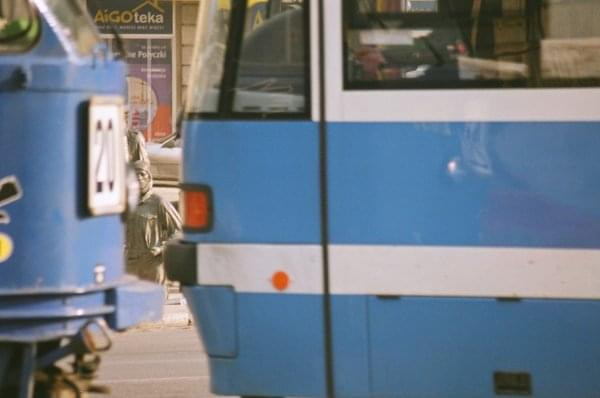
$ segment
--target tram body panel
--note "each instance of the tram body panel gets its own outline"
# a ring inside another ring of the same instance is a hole
[[[596,231],[598,227],[597,188],[595,182],[599,171],[594,156],[600,142],[595,133],[598,125],[592,122],[482,123],[334,123],[329,125],[329,186],[330,210],[330,259],[332,292],[355,294],[359,292],[406,295],[463,296],[484,297],[597,298],[600,290],[594,282],[599,271],[595,265],[600,254]],[[370,262],[375,272],[369,273],[364,262]]]
[[[585,396],[599,388],[596,376],[600,370],[594,358],[599,354],[594,348],[595,335],[589,332],[589,324],[598,322],[598,303],[594,301],[573,302],[546,300],[526,300],[514,302],[478,299],[431,299],[406,297],[397,302],[370,296],[369,301],[371,358],[371,395],[464,397],[468,396],[497,397],[493,387],[499,374],[530,378],[529,383],[523,382],[521,393],[529,389],[536,395],[547,397]],[[557,319],[557,313],[565,315]],[[519,389],[513,384],[513,392]],[[497,389],[503,386],[496,384]]]
[[[80,285],[94,287],[94,268],[99,264],[105,265],[107,270],[106,281],[115,281],[122,273],[122,248],[110,241],[99,240],[97,235],[99,231],[120,241],[124,239],[123,227],[118,217],[90,217],[85,207],[86,171],[81,165],[84,160],[82,150],[87,144],[84,134],[78,134],[75,141],[72,135],[55,133],[61,131],[75,131],[81,128],[85,104],[89,101],[89,96],[81,93],[56,94],[40,92],[24,94],[22,102],[12,95],[8,106],[0,108],[0,129],[13,132],[0,138],[0,146],[12,149],[4,157],[0,171],[4,175],[16,175],[25,183],[23,197],[6,208],[12,212],[12,222],[4,229],[14,240],[15,253],[0,269],[1,289],[19,289],[76,290]],[[32,117],[42,108],[55,116],[42,118]],[[38,135],[27,133],[36,129],[44,125],[45,133]],[[19,121],[18,126],[12,122],[16,116]]]
[[[222,395],[232,395],[243,391],[259,395],[282,395],[325,396],[323,349],[322,322],[322,296],[311,294],[289,294],[281,295],[266,293],[245,293],[237,291],[232,292],[234,304],[233,309],[216,303],[213,297],[223,293],[218,290],[224,288],[207,286],[188,286],[183,289],[196,321],[201,321],[200,334],[208,352],[216,347],[214,337],[232,334],[236,350],[225,355],[223,351],[209,354],[209,365],[211,376],[211,389],[214,393]],[[215,322],[205,322],[200,319],[222,318],[215,310],[222,311],[233,318],[226,330],[217,327],[224,326],[222,320]],[[257,361],[263,365],[256,366]]]
[[[227,243],[320,243],[318,167],[318,125],[307,121],[299,123],[243,121],[227,122],[205,121],[186,121],[186,144],[183,150],[183,181],[187,184],[207,184],[212,187],[215,197],[215,214],[231,221],[226,223],[216,223],[212,233],[190,233],[193,240]]]
[[[600,146],[600,138],[595,134],[600,124],[592,122],[482,123],[364,123],[332,123],[328,125],[330,194],[335,206],[331,207],[331,243],[336,244],[380,244],[462,246],[599,248],[600,242],[597,238],[600,192],[594,183],[600,175],[600,168],[594,158]],[[565,145],[571,150],[565,153]]]
[[[186,184],[210,184],[214,199],[215,227],[210,233],[186,233],[187,239],[197,243],[198,264],[220,264],[216,267],[198,267],[198,277],[208,281],[205,286],[183,288],[192,312],[200,324],[201,337],[210,356],[212,390],[226,396],[242,389],[261,395],[274,393],[268,386],[275,386],[275,394],[324,395],[323,367],[322,296],[314,293],[322,291],[318,172],[318,140],[317,125],[311,122],[289,123],[186,121],[184,154],[183,179]],[[284,271],[289,275],[290,285],[283,298],[273,284],[274,274]],[[230,293],[223,293],[222,288],[210,286],[234,286]],[[227,223],[218,222],[222,217],[232,221]],[[265,366],[252,366],[258,360]]]
[[[244,5],[222,20],[215,4],[201,7],[199,20],[211,26],[211,11],[219,22],[197,37],[207,51],[195,53],[212,61],[228,55],[222,70],[196,62],[191,75],[199,84],[196,92],[190,91],[184,138],[183,190],[210,186],[213,225],[202,231],[187,230],[184,239],[168,247],[167,267],[174,277],[179,274],[209,356],[213,392],[226,395],[488,397],[501,395],[588,396],[599,390],[595,328],[598,324],[600,242],[597,237],[599,216],[596,153],[600,146],[597,81],[588,79],[582,86],[558,79],[547,87],[523,81],[524,68],[514,69],[516,80],[459,82],[457,54],[461,42],[448,42],[445,67],[414,65],[414,58],[394,70],[383,64],[368,80],[354,82],[352,41],[343,36],[348,23],[356,25],[348,36],[369,46],[414,43],[438,28],[408,34],[402,31],[431,20],[431,15],[406,16],[406,25],[393,19],[405,16],[397,8],[374,13],[355,4],[356,19],[345,10],[352,2],[310,1],[303,26],[297,15],[288,14],[292,31],[302,25],[308,32],[304,80],[282,76],[293,68],[284,68],[267,83],[257,84],[257,76],[236,75],[236,68],[251,74],[239,36],[226,42],[228,53],[206,45],[222,28],[221,21],[243,21]],[[305,108],[313,113],[270,114],[267,94],[258,88],[288,87],[290,97],[305,93]],[[287,275],[287,289],[277,289],[277,272]],[[316,59],[322,33],[324,60]],[[404,55],[419,59],[426,44],[416,53]],[[247,108],[237,106],[245,94]],[[324,10],[323,25],[319,26],[319,12]],[[374,8],[393,2],[378,1]],[[415,80],[399,82],[401,75]],[[220,87],[221,100],[213,98]]]

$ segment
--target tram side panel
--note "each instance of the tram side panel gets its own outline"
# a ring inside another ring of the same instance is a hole
[[[439,396],[448,397],[512,395],[588,396],[598,390],[594,327],[597,323],[597,202],[595,153],[599,143],[595,136],[600,116],[592,105],[597,99],[596,79],[541,79],[535,55],[542,38],[534,27],[526,32],[529,56],[509,64],[491,54],[488,41],[469,40],[476,30],[466,29],[473,20],[492,22],[501,8],[475,10],[469,2],[419,2],[426,12],[415,14],[398,2],[313,2],[305,25],[314,46],[325,33],[324,71],[314,48],[302,56],[315,81],[322,71],[326,81],[313,83],[310,90],[295,91],[298,79],[279,80],[290,68],[279,67],[279,76],[258,75],[258,58],[245,63],[242,41],[244,7],[221,9],[217,2],[201,5],[196,65],[184,124],[183,217],[187,227],[184,239],[168,247],[167,264],[171,277],[181,280],[209,355],[213,391],[220,394],[325,396],[327,369],[332,366],[335,396]],[[311,99],[311,111],[292,117],[281,110],[289,110],[300,92]],[[324,266],[329,266],[329,297],[316,286]],[[223,22],[235,37],[214,43]],[[325,310],[331,304],[331,324],[316,322]],[[268,38],[268,21],[250,37]],[[276,46],[253,43],[264,57]],[[534,23],[542,11],[529,6],[525,10]],[[322,9],[326,30],[318,32],[318,12]],[[326,353],[328,337],[333,345],[333,358]],[[495,32],[488,23],[480,34]]]
[[[598,389],[594,328],[598,323],[598,239],[597,164],[599,113],[590,105],[598,97],[597,59],[585,65],[596,68],[591,77],[564,58],[554,60],[565,68],[553,71],[547,50],[536,62],[536,41],[546,48],[569,42],[573,51],[582,36],[594,42],[595,29],[584,16],[575,17],[582,7],[592,14],[598,11],[598,4],[547,4],[540,11],[529,5],[516,15],[524,28],[515,40],[524,53],[494,55],[497,48],[486,48],[485,35],[502,35],[492,27],[509,19],[483,3],[479,15],[479,33],[467,28],[475,11],[464,2],[438,2],[436,11],[414,17],[410,12],[394,14],[376,4],[370,13],[343,1],[344,14],[332,5],[326,8],[326,20],[334,23],[328,46],[349,45],[343,55],[328,50],[328,64],[339,65],[345,79],[338,79],[339,69],[328,75],[329,110],[328,135],[329,250],[333,315],[333,333],[336,392],[343,396],[486,396],[527,394],[551,397],[593,395]],[[368,75],[364,63],[383,61],[376,75]],[[366,311],[358,322],[347,314],[357,304]],[[363,44],[371,50],[368,61],[355,51]],[[535,18],[542,16],[543,32],[536,31]],[[469,17],[461,20],[458,4],[462,4]],[[419,29],[427,30],[425,39],[418,39]],[[355,325],[350,338],[348,325]]]

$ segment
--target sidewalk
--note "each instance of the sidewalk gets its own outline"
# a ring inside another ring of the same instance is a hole
[[[163,311],[162,324],[170,326],[188,326],[192,325],[193,321],[188,309],[186,301],[182,293],[178,292],[170,292],[167,294],[167,298],[163,307]]]
[[[163,309],[162,324],[170,326],[188,326],[192,325],[193,321],[188,309],[186,300],[181,292],[178,284],[174,284],[168,287],[167,297]]]

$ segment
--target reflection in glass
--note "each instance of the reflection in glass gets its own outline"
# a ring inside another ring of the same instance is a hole
[[[84,57],[92,55],[101,41],[96,29],[86,10],[80,1],[76,0],[34,0],[39,9],[45,14],[50,24],[69,53],[76,57]]]
[[[190,72],[190,86],[194,89],[188,89],[186,108],[187,113],[212,112],[217,111],[219,97],[218,93],[223,73],[223,66],[225,57],[228,27],[231,11],[231,1],[225,0],[215,1],[204,1],[200,3],[193,59],[194,59]]]
[[[600,0],[582,0],[566,1],[546,0],[534,2],[501,2],[466,0],[413,1],[406,0],[355,0],[344,2],[345,79],[347,88],[367,88],[436,87],[440,88],[481,87],[542,87],[597,86],[600,81],[600,27],[597,23],[600,13]]]
[[[305,112],[306,60],[303,0],[285,0],[269,2],[265,0],[246,0],[245,6],[232,10],[230,1],[202,2],[199,10],[198,29],[190,80],[186,112],[191,113],[215,112],[257,114],[299,114]],[[223,79],[226,73],[231,74],[228,81],[224,83]],[[229,32],[240,36],[229,38]],[[225,83],[233,87],[221,87]]]
[[[304,101],[305,50],[304,37],[304,13],[300,2],[288,2],[276,9],[257,8],[257,3],[248,9],[248,14],[255,17],[246,19],[246,25],[237,78],[237,88],[233,107],[235,112],[256,113],[303,113],[305,108]],[[258,25],[255,21],[262,21]]]

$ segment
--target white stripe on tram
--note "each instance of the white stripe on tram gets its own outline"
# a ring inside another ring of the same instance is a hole
[[[425,296],[474,297],[569,298],[600,298],[600,250],[472,247],[357,245],[331,245],[329,250],[330,268],[330,289],[332,294],[404,295]],[[323,290],[321,246],[316,245],[198,244],[198,284],[207,285],[232,286],[237,292],[273,293],[321,294]],[[273,284],[273,276],[278,272],[285,272],[289,277],[289,287],[279,292]]]
[[[553,298],[600,298],[600,250],[465,247],[387,246],[333,246],[330,250],[332,293],[341,294],[356,294],[443,296],[510,297]]]
[[[322,250],[320,245],[265,245],[243,244],[199,244],[197,252],[198,283],[204,285],[232,286],[237,292],[253,292],[257,293],[268,292],[280,292],[274,287],[273,280],[274,275],[279,272],[285,272],[290,278],[289,287],[281,293],[294,293],[321,294],[323,290],[322,267]]]
[[[600,121],[600,107],[596,106],[600,98],[600,90],[593,88],[578,89],[512,89],[428,90],[350,91],[337,91],[339,96],[329,110],[328,121],[359,122],[552,122],[575,121]],[[335,96],[330,89],[330,96]]]

